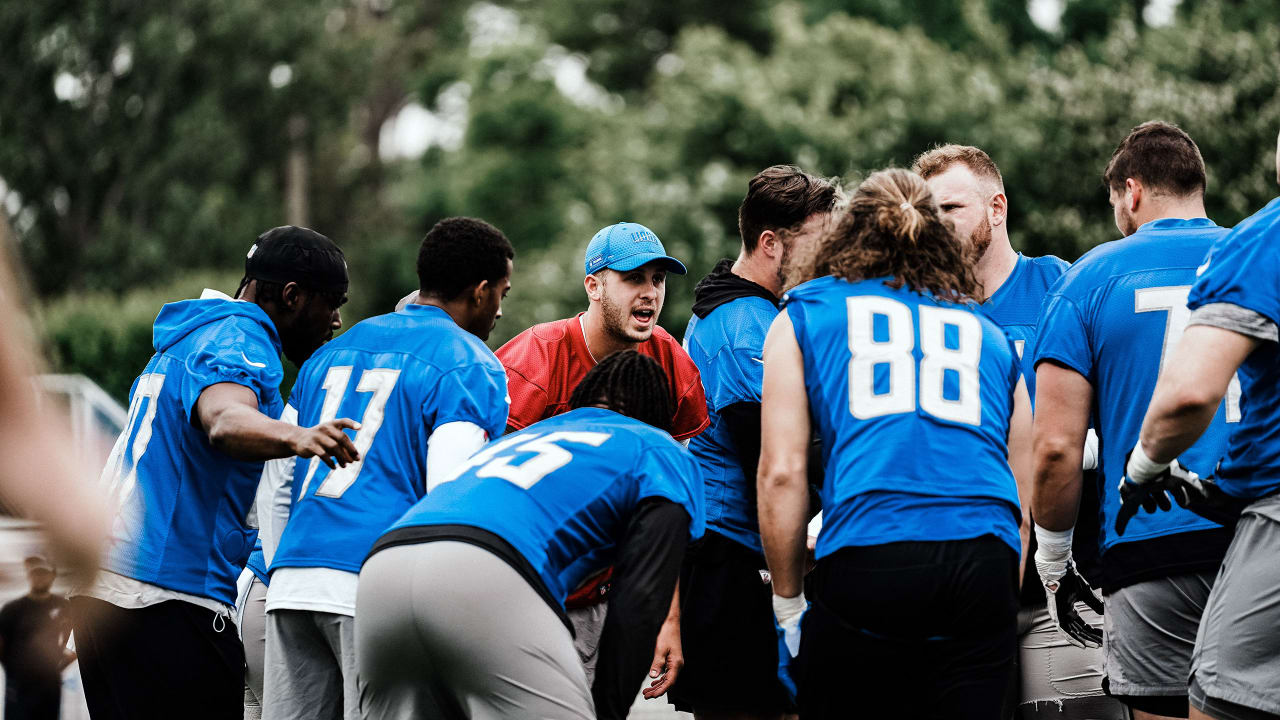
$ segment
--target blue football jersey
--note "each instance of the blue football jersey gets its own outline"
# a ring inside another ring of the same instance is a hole
[[[264,555],[262,544],[260,539],[256,539],[251,552],[246,563],[246,568],[250,570],[259,580],[265,584],[269,582],[269,578]]]
[[[1280,325],[1280,220],[1280,197],[1217,240],[1201,267],[1189,297],[1190,310],[1216,303],[1227,303],[1254,311]],[[1241,421],[1232,434],[1226,455],[1217,471],[1217,478],[1224,492],[1243,498],[1258,498],[1280,491],[1280,350],[1275,342],[1263,342],[1245,361],[1238,370]]]
[[[298,410],[299,425],[310,426],[339,417],[356,419],[362,426],[352,437],[362,459],[332,471],[317,459],[296,462],[292,487],[292,509],[271,564],[271,572],[283,567],[323,567],[356,573],[381,533],[425,494],[427,442],[434,429],[451,422],[472,422],[494,438],[502,434],[507,419],[506,374],[496,357],[479,338],[462,329],[439,307],[413,304],[400,311],[364,320],[327,344],[302,366],[289,401]]]
[[[983,309],[1006,333],[1014,343],[1023,368],[1023,373],[1030,399],[1034,403],[1035,395],[1035,376],[1029,353],[1033,353],[1041,307],[1049,290],[1070,265],[1056,256],[1027,257],[1019,253],[1017,263],[1012,273],[990,298],[982,305]]]
[[[245,526],[264,463],[235,460],[210,446],[208,437],[195,423],[195,404],[204,389],[216,383],[236,383],[254,391],[260,412],[278,418],[283,407],[278,388],[283,376],[278,333],[269,318],[256,304],[228,299],[199,299],[166,304],[156,318],[152,340],[156,351],[131,388],[128,421],[103,472],[103,480],[119,505],[113,528],[113,542],[104,566],[112,572],[172,590],[234,604],[237,580],[249,554],[256,534]]]
[[[1161,368],[1171,354],[1188,321],[1187,298],[1199,264],[1212,243],[1228,231],[1205,219],[1163,219],[1144,224],[1132,236],[1095,247],[1071,266],[1045,302],[1034,363],[1052,360],[1086,377],[1094,387],[1093,424],[1099,438],[1099,472],[1101,476],[1101,548],[1188,531],[1216,528],[1216,524],[1175,506],[1171,512],[1139,513],[1130,523],[1124,536],[1116,536],[1113,525],[1120,506],[1117,488],[1123,474],[1126,455],[1134,447]],[[1200,441],[1178,459],[1183,465],[1201,474],[1210,474],[1224,451],[1231,421],[1239,417],[1233,402],[1229,408],[1225,403]]]
[[[803,357],[809,407],[823,440],[825,479],[821,494],[825,521],[816,545],[819,559],[842,547],[912,540],[962,540],[992,533],[1017,550],[1020,513],[1016,484],[1007,461],[1007,437],[1020,370],[1016,352],[1004,331],[976,307],[947,303],[906,288],[892,289],[883,278],[852,282],[826,276],[793,288],[784,300]]]
[[[747,494],[747,483],[755,480],[745,478],[735,445],[721,413],[728,406],[743,402],[760,403],[763,379],[763,344],[770,325],[778,312],[776,305],[763,297],[748,295],[718,306],[704,318],[692,317],[685,333],[685,347],[700,373],[707,399],[710,422],[708,429],[690,441],[689,448],[702,468],[706,498],[706,520],[708,527],[758,552],[762,551],[756,509]]]
[[[606,409],[581,408],[541,421],[486,446],[459,469],[457,478],[440,485],[400,518],[387,532],[422,526],[461,525],[489,531],[508,542],[536,571],[550,594],[563,606],[567,593],[591,574],[611,564],[634,509],[646,498],[664,498],[682,506],[690,516],[690,540],[701,536],[704,525],[703,495],[697,462],[687,450],[663,431]]]

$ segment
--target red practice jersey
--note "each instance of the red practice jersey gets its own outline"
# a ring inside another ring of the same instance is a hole
[[[536,325],[521,333],[497,350],[496,355],[506,370],[511,401],[508,425],[515,429],[523,429],[539,421],[568,411],[571,394],[581,380],[596,363],[588,351],[579,316]],[[666,372],[674,392],[675,412],[672,421],[672,435],[677,441],[689,440],[709,426],[708,409],[699,373],[693,361],[674,338],[662,327],[655,327],[651,338],[637,346],[638,351],[656,360]]]

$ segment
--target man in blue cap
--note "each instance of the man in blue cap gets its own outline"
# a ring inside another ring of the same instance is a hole
[[[656,360],[668,375],[674,411],[669,432],[682,443],[702,432],[709,424],[706,401],[697,367],[675,338],[656,324],[664,302],[668,272],[684,276],[686,268],[679,260],[667,255],[661,242],[652,230],[638,223],[622,222],[600,229],[589,242],[584,259],[584,285],[589,301],[588,309],[574,317],[536,325],[519,334],[495,353],[507,371],[510,408],[508,431],[521,430],[541,420],[567,412],[573,390],[597,362],[618,351],[635,350]],[[611,569],[588,580],[567,599],[566,608],[575,628],[575,644],[592,680],[596,651],[605,616]],[[679,632],[678,602],[673,602],[669,616],[660,633],[651,672],[654,682],[645,692],[646,697],[657,697],[667,690],[683,664]]]

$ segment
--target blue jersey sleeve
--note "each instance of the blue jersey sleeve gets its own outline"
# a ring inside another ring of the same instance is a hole
[[[1039,322],[1039,330],[1034,350],[1035,356],[1032,369],[1042,361],[1049,360],[1062,364],[1087,378],[1091,377],[1093,366],[1093,357],[1087,332],[1080,309],[1071,299],[1062,294],[1053,294],[1046,299]]]
[[[688,451],[672,441],[665,446],[653,446],[642,452],[640,465],[636,471],[639,482],[638,500],[650,497],[661,497],[681,505],[688,511],[690,517],[689,538],[694,541],[703,535],[705,523],[705,507],[699,465]]]
[[[1188,307],[1193,310],[1205,305],[1217,303],[1227,303],[1251,310],[1266,317],[1275,323],[1280,324],[1280,284],[1273,281],[1280,272],[1280,243],[1275,241],[1280,234],[1280,197],[1261,210],[1216,241],[1210,250],[1188,297]]]
[[[192,418],[199,395],[210,385],[227,382],[247,387],[257,395],[260,409],[279,410],[272,398],[277,398],[283,374],[276,348],[258,324],[238,317],[233,317],[220,322],[205,343],[185,358],[183,374],[179,390],[183,409],[188,419]]]
[[[446,372],[432,383],[432,391],[424,401],[422,407],[423,417],[429,428],[434,429],[451,422],[466,422],[475,424],[487,432],[490,438],[496,438],[502,435],[507,423],[509,404],[505,373],[495,360],[492,367],[477,363],[463,366]]]

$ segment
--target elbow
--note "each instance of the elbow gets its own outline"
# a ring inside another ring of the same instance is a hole
[[[1186,384],[1173,389],[1168,396],[1167,407],[1170,415],[1176,417],[1182,417],[1202,414],[1216,409],[1222,398],[1222,393],[1216,393],[1202,383],[1196,384]]]
[[[784,493],[797,490],[807,492],[806,486],[807,458],[802,454],[790,457],[781,457],[762,454],[757,473],[757,495],[763,498],[780,492]]]
[[[1083,448],[1081,443],[1074,443],[1061,436],[1037,436],[1033,446],[1033,477],[1037,480],[1045,475],[1048,470],[1068,464],[1079,464],[1082,460]]]
[[[233,444],[231,434],[225,422],[222,422],[220,417],[215,417],[208,427],[207,435],[210,444],[214,449],[224,453],[228,452]]]

